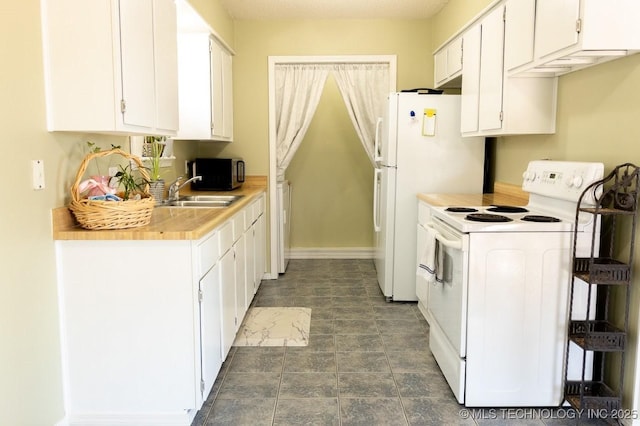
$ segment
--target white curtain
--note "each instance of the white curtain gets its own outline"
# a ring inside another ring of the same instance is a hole
[[[276,119],[276,152],[277,180],[283,180],[285,171],[306,133],[317,107],[328,73],[328,68],[312,64],[277,64],[275,68],[275,97]]]
[[[389,63],[379,64],[342,64],[334,66],[332,72],[343,98],[353,125],[370,160],[374,165],[374,142],[377,118],[383,116],[384,109],[389,91]]]
[[[390,84],[389,63],[332,63],[330,64],[276,64],[275,69],[276,146],[277,180],[283,180],[285,172],[307,131],[318,104],[329,72],[334,76],[357,134],[370,160],[374,165],[374,142],[377,118],[383,115]]]

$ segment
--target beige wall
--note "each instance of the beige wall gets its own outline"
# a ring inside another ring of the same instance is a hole
[[[187,0],[200,15],[210,26],[215,31],[217,36],[219,37],[233,49],[234,47],[234,22],[225,11],[220,0]]]
[[[447,4],[433,20],[433,40],[432,51],[441,45],[456,32],[473,19],[487,7],[496,0],[450,0]]]
[[[397,88],[424,87],[432,82],[432,60],[430,49],[430,25],[426,20],[306,20],[302,21],[239,21],[235,22],[234,95],[235,142],[224,148],[207,148],[208,152],[238,153],[245,157],[250,174],[268,174],[268,55],[375,55],[396,54],[398,63]],[[373,180],[371,167],[348,120],[343,102],[332,87],[333,82],[329,81],[319,107],[319,112],[302,144],[300,156],[295,158],[287,173],[295,188],[292,225],[292,247],[371,247],[373,242],[371,216]],[[326,214],[319,219],[319,208],[323,208]]]
[[[496,180],[520,185],[522,179],[521,174],[530,160],[546,158],[561,160],[604,162],[606,173],[619,164],[629,162],[640,164],[640,126],[637,121],[640,114],[640,55],[634,55],[559,77],[557,131],[552,135],[520,136],[498,138],[496,157]],[[492,2],[488,0],[451,0],[435,19],[434,32],[434,49]],[[632,288],[631,315],[624,398],[624,407],[630,407],[632,403],[636,369],[635,360],[638,345],[640,293],[640,279],[636,278]],[[623,252],[629,245],[629,233],[622,230],[616,250]],[[633,264],[636,271],[640,266],[640,253],[636,253]],[[618,306],[618,311],[622,311],[622,306]]]

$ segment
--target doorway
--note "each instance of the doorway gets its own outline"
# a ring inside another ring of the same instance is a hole
[[[276,152],[276,122],[275,99],[275,84],[274,73],[277,64],[376,64],[385,63],[389,65],[389,92],[394,92],[396,88],[396,55],[372,56],[359,56],[317,56],[309,57],[303,56],[269,57],[269,196],[270,226],[273,231],[277,228],[278,219],[276,201],[277,175]],[[273,279],[277,278],[277,264],[278,260],[275,255],[278,249],[277,234],[272,231],[270,241],[270,251],[272,255],[270,261],[270,274],[269,278]],[[334,96],[337,89],[333,80],[330,76],[326,83],[330,97]],[[323,195],[318,196],[324,200],[314,202],[328,203],[327,191],[322,191]],[[297,162],[292,162],[292,173],[299,173],[295,169],[302,166]],[[360,150],[365,161],[369,161],[363,147],[359,146],[355,148]],[[323,126],[316,118],[312,126]],[[308,187],[305,194],[299,194],[308,197],[308,191],[314,191]],[[327,185],[330,186],[335,184],[328,178]],[[327,120],[327,117],[319,116],[318,120]],[[305,147],[306,155],[309,155],[309,147]],[[346,113],[343,101],[340,107]],[[321,251],[314,254],[323,257]],[[356,141],[359,139],[352,128]],[[345,139],[350,139],[352,135],[347,135]],[[370,194],[360,194],[360,196],[370,196]],[[321,96],[325,96],[326,87]],[[330,208],[326,204],[324,208]],[[316,211],[321,208],[317,206]],[[328,170],[329,166],[323,169]]]

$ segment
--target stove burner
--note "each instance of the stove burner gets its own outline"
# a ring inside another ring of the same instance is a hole
[[[455,213],[470,213],[477,212],[478,210],[474,208],[466,207],[448,207],[448,208],[444,210],[447,211]]]
[[[495,205],[495,206],[488,208],[487,211],[489,211],[499,213],[524,213],[529,211],[526,208],[514,206],[502,205]]]
[[[513,220],[501,215],[481,213],[473,213],[466,216],[467,220],[479,222],[508,222]]]
[[[560,219],[554,217],[538,215],[527,215],[523,217],[520,219],[524,221],[535,222],[560,222]]]

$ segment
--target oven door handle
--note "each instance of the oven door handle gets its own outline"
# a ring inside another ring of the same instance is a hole
[[[463,250],[463,242],[460,240],[451,240],[446,238],[439,232],[434,228],[433,223],[426,223],[425,226],[428,232],[432,235],[442,244],[447,247],[457,250]]]

